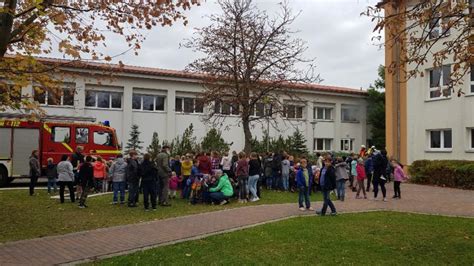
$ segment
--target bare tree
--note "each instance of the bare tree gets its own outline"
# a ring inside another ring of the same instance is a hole
[[[304,41],[292,36],[295,32],[290,29],[291,24],[295,21],[298,15],[293,15],[286,2],[282,3],[280,12],[273,17],[260,10],[249,0],[218,0],[223,13],[210,15],[211,25],[197,30],[195,37],[187,40],[184,46],[206,55],[202,58],[197,60],[187,66],[189,70],[207,73],[204,83],[205,89],[200,98],[204,105],[211,107],[205,120],[215,125],[222,125],[230,113],[238,116],[245,135],[245,151],[250,151],[252,135],[251,124],[263,121],[275,122],[278,114],[285,113],[285,103],[284,98],[295,101],[298,97],[294,90],[290,89],[292,84],[301,83],[311,83],[319,80],[319,76],[314,74],[313,60],[304,58],[304,54],[307,48]],[[299,70],[297,65],[307,64],[306,70]]]
[[[451,64],[452,68],[449,79],[445,81],[449,89],[442,91],[446,95],[456,91],[459,97],[463,94],[463,80],[466,74],[470,72],[473,61],[473,52],[472,45],[474,38],[471,28],[473,24],[472,15],[472,0],[447,1],[441,0],[420,0],[411,2],[396,0],[385,0],[373,7],[369,7],[361,14],[371,17],[375,24],[374,30],[380,34],[376,38],[381,41],[383,30],[385,30],[385,44],[392,48],[397,49],[401,52],[400,60],[395,61],[385,67],[392,73],[396,69],[405,69],[405,76],[407,80],[418,75],[423,77],[424,71],[423,66],[432,60],[430,67],[439,68],[447,64]]]

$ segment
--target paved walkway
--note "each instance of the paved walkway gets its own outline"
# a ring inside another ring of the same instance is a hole
[[[64,264],[103,258],[109,256],[129,253],[136,250],[175,243],[192,239],[202,238],[206,236],[253,226],[260,224],[289,218],[300,215],[313,213],[298,211],[296,204],[279,204],[275,205],[265,205],[237,208],[136,224],[106,228],[64,235],[12,242],[0,245],[0,265],[43,265]],[[343,202],[335,202],[339,213],[381,210],[388,210],[457,216],[474,217],[474,191],[471,191],[406,184],[402,184],[402,200],[391,200],[387,202],[368,200],[354,200],[352,192],[346,191],[347,196],[352,197]],[[312,205],[316,207],[322,206],[319,202]],[[391,188],[388,195],[391,199]],[[176,228],[180,228],[179,232]]]

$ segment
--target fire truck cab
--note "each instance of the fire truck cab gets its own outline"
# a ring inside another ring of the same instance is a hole
[[[117,139],[115,129],[106,125],[94,123],[95,118],[56,116],[47,116],[38,120],[32,120],[17,114],[0,114],[0,187],[6,185],[15,178],[24,177],[29,177],[29,158],[33,150],[38,150],[40,163],[43,170],[47,167],[47,158],[52,158],[56,165],[63,154],[71,155],[75,151],[78,146],[82,146],[85,155],[100,156],[106,160],[114,159],[121,151]]]

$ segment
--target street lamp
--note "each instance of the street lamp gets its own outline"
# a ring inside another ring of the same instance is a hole
[[[314,142],[313,147],[313,151],[314,153],[314,149],[315,151],[317,147],[314,146],[316,146],[315,144],[315,140],[314,136],[315,132],[315,129],[317,122],[318,121],[314,120],[310,122],[312,126],[313,134],[312,132],[313,144]]]

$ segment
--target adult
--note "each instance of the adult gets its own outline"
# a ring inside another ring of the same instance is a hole
[[[182,163],[181,159],[179,155],[176,155],[173,161],[172,162],[171,167],[172,171],[174,171],[178,177],[181,177],[182,175]]]
[[[128,201],[128,207],[137,207],[138,198],[139,194],[139,165],[137,159],[137,152],[133,150],[129,151],[129,157],[127,161],[127,171],[126,169],[127,174],[128,190],[129,190]]]
[[[372,154],[369,154],[366,160],[364,165],[366,174],[367,176],[367,184],[366,191],[369,192],[373,177],[373,169],[374,171],[373,164],[373,158]]]
[[[214,203],[218,203],[221,205],[228,204],[229,200],[233,195],[234,194],[232,185],[227,175],[220,170],[216,170],[216,176],[218,179],[218,183],[216,187],[213,187],[209,189],[210,194],[209,195],[211,199]]]
[[[117,204],[118,202],[118,193],[120,193],[120,204],[124,204],[125,202],[126,175],[127,173],[127,164],[124,159],[122,154],[118,154],[116,159],[114,163],[112,165],[109,172],[112,180],[113,195],[113,199],[112,204]]]
[[[299,189],[299,209],[302,211],[309,210],[313,210],[311,207],[309,192],[310,189],[312,184],[312,179],[311,179],[309,171],[307,167],[307,160],[305,159],[301,159],[300,163],[300,167],[297,173],[297,178],[296,176],[298,191]],[[304,201],[305,207],[303,204]]]
[[[82,191],[81,182],[81,180],[79,180],[79,170],[80,166],[84,163],[84,159],[85,157],[83,153],[83,147],[81,146],[76,146],[76,151],[72,154],[71,159],[71,163],[73,167],[74,178],[74,182],[76,186],[76,190],[77,194],[78,198]]]
[[[60,198],[60,202],[64,204],[64,194],[65,188],[67,185],[69,193],[71,202],[73,203],[75,202],[74,181],[75,179],[73,170],[73,166],[69,160],[68,159],[68,155],[62,155],[61,160],[58,164],[57,167],[58,183],[60,188],[59,190]]]
[[[250,201],[253,202],[260,200],[257,193],[257,184],[260,177],[261,170],[261,166],[257,153],[253,152],[250,154],[249,169],[248,175],[249,175],[248,185],[250,193],[251,194]]]
[[[327,209],[328,205],[331,210],[331,215],[337,215],[336,209],[333,203],[330,198],[330,192],[336,188],[336,178],[335,169],[332,164],[332,159],[328,156],[324,161],[324,166],[321,171],[320,178],[320,184],[323,195],[323,205],[321,210],[316,212],[317,215],[325,216]]]
[[[220,164],[221,160],[220,159],[220,155],[217,151],[213,151],[212,153],[211,151],[211,162],[212,174],[214,174],[216,170],[219,170],[220,168]]]
[[[290,169],[290,165],[289,156],[287,155],[282,162],[282,182],[284,192],[289,190],[289,181]]]
[[[273,162],[273,157],[272,153],[268,152],[267,155],[267,156],[264,160],[264,175],[266,183],[267,188],[268,190],[272,189],[273,183],[273,172],[272,168]]]
[[[244,152],[240,152],[239,155],[239,161],[237,162],[236,171],[236,175],[238,180],[239,192],[238,199],[239,197],[239,203],[246,203],[247,201],[247,188],[249,173],[249,165],[247,160],[246,155]]]
[[[158,176],[158,193],[159,201],[161,206],[172,206],[168,201],[168,197],[169,189],[168,185],[169,183],[169,179],[171,175],[171,169],[169,166],[169,156],[170,146],[163,146],[162,150],[157,156],[156,160],[156,164]]]
[[[41,174],[41,170],[39,161],[38,152],[37,150],[33,150],[30,157],[29,158],[29,164],[30,172],[29,170],[30,179],[29,192],[30,196],[34,196],[34,189],[37,183],[38,178]]]
[[[87,206],[85,203],[90,189],[94,187],[94,169],[92,164],[92,160],[93,160],[91,156],[86,156],[85,161],[81,166],[79,173],[80,179],[81,180],[82,192],[80,197],[79,208],[86,208]]]
[[[282,184],[281,180],[282,176],[282,171],[283,151],[281,151],[274,154],[272,162],[272,172],[273,176],[272,180],[273,184],[273,188],[276,190],[282,189]]]
[[[211,161],[207,153],[203,153],[198,157],[199,163],[199,170],[201,174],[206,175],[210,175],[212,170],[212,166]]]
[[[380,185],[383,197],[383,201],[387,201],[386,196],[386,190],[385,186],[386,180],[386,170],[388,165],[387,152],[384,148],[380,152],[376,152],[373,159],[374,174],[373,177],[373,183],[374,189],[373,187],[374,195],[374,200],[376,200],[378,195],[378,186]]]
[[[347,163],[341,158],[343,157],[337,157],[336,160],[335,168],[337,193],[337,199],[343,201],[344,201],[345,197],[345,183],[349,178],[349,176],[347,170]]]
[[[232,164],[232,158],[230,157],[228,152],[225,152],[224,155],[221,160],[221,164],[223,172],[229,177],[231,178],[233,177]]]
[[[157,204],[157,192],[156,188],[157,176],[157,170],[152,161],[151,160],[151,155],[147,153],[144,156],[142,164],[140,166],[140,172],[142,181],[143,193],[143,200],[145,212],[149,210],[149,200],[151,203],[152,210],[156,210]]]

